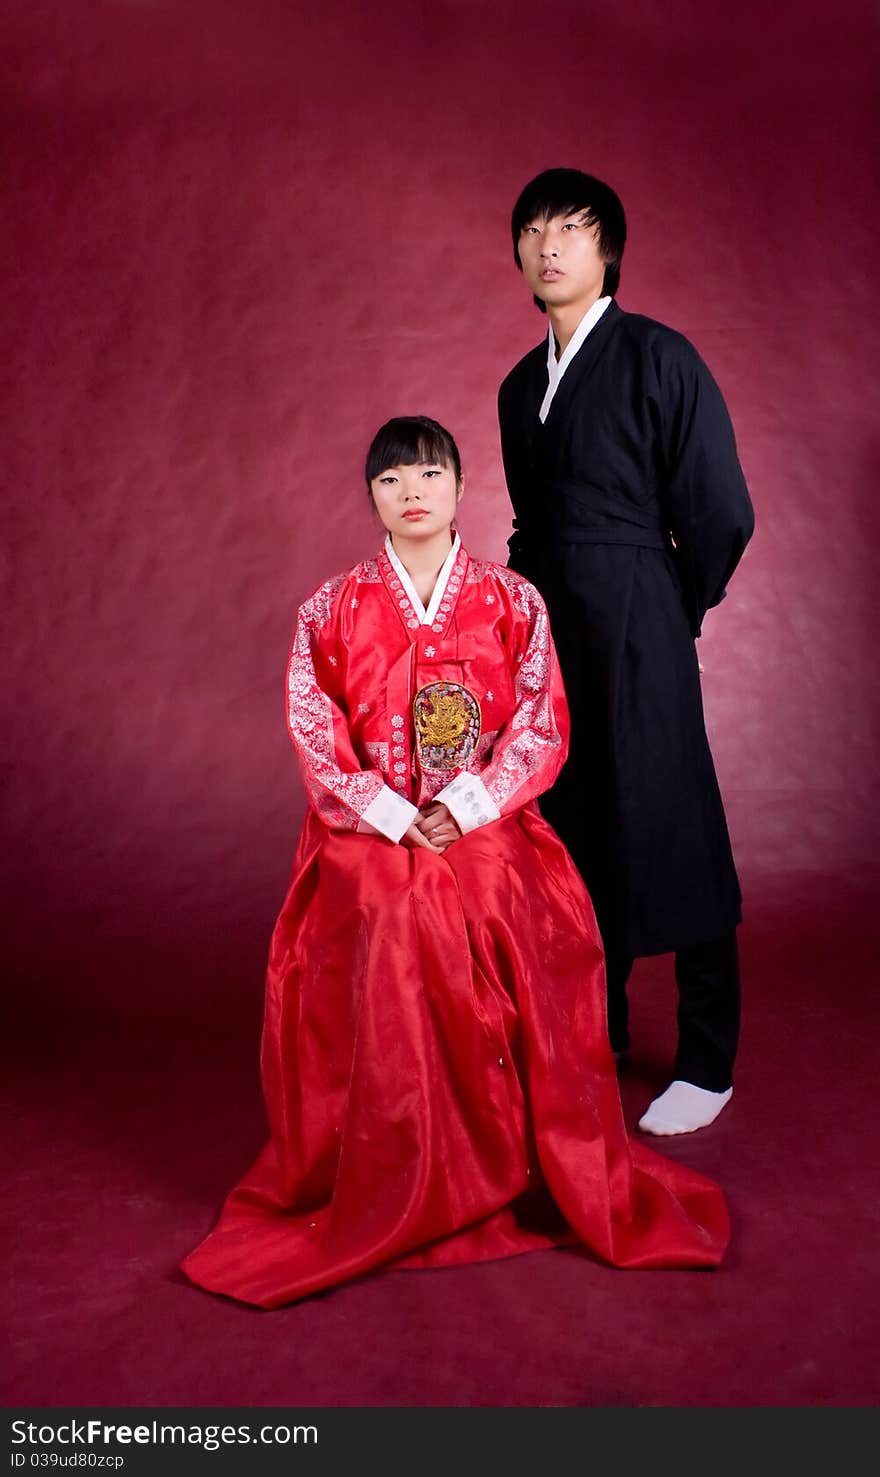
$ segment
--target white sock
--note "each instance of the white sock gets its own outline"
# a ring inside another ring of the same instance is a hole
[[[712,1123],[732,1097],[733,1087],[723,1092],[713,1092],[681,1080],[675,1080],[661,1095],[652,1102],[638,1123],[638,1128],[645,1132],[666,1136],[692,1132]]]

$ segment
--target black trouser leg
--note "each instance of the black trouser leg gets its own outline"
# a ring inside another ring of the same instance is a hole
[[[623,955],[610,946],[605,952],[608,1029],[610,1044],[613,1051],[618,1052],[626,1050],[630,1044],[628,1025],[629,1008],[626,987],[634,962],[632,956]]]
[[[732,1084],[732,1070],[738,1042],[740,1011],[739,969],[736,933],[732,932],[722,938],[676,951],[675,972],[679,991],[678,1024],[679,1037],[674,1073],[676,1078],[714,1092],[725,1091]]]

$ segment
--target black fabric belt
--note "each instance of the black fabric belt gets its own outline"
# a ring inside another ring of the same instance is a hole
[[[545,483],[539,497],[540,511],[525,519],[514,519],[515,539],[521,546],[536,547],[549,543],[618,544],[661,550],[671,550],[670,538],[658,520],[656,506],[642,510],[589,484],[561,481]]]

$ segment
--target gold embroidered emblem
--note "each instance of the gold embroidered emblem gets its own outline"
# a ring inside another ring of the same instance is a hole
[[[467,688],[452,682],[435,682],[424,687],[416,694],[413,705],[417,752],[422,770],[452,770],[464,766],[473,754],[481,732],[481,715],[478,700]]]

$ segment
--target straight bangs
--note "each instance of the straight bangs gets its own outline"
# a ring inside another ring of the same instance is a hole
[[[585,203],[582,197],[543,195],[534,201],[533,208],[524,213],[517,225],[517,235],[524,225],[536,220],[547,221],[558,217],[579,216],[583,217],[584,223],[590,226],[601,225],[600,217],[590,203]]]
[[[438,423],[426,417],[395,417],[381,427],[374,437],[366,457],[365,472],[367,484],[391,467],[432,463],[452,469],[457,480],[461,481],[461,463],[457,446],[450,433]]]

